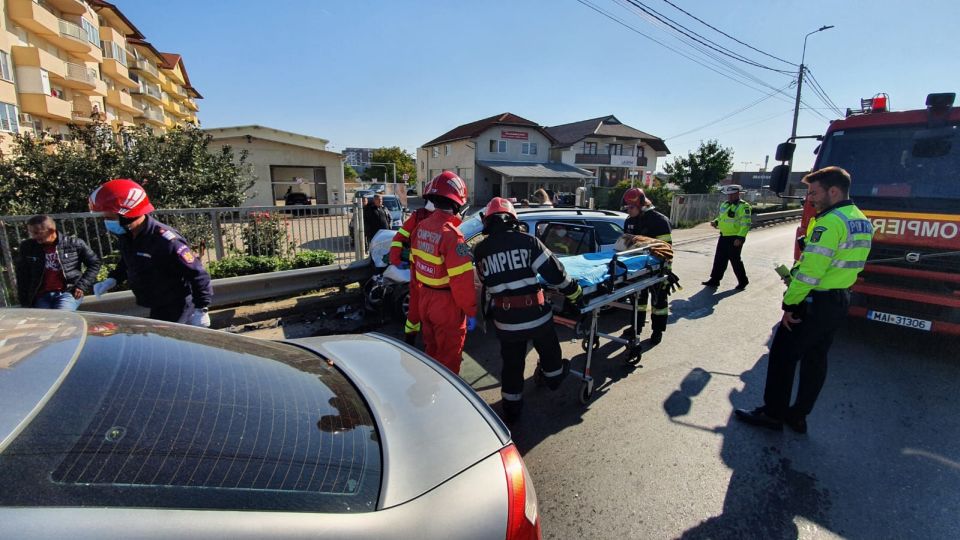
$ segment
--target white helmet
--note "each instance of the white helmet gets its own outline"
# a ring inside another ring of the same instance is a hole
[[[727,195],[732,194],[743,192],[743,189],[741,185],[733,184],[728,185],[720,187],[720,193]]]

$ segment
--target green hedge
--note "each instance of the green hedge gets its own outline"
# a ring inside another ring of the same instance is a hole
[[[245,255],[228,257],[217,261],[211,262],[208,266],[208,271],[213,279],[272,272],[286,270],[330,265],[334,263],[334,255],[328,251],[322,250],[301,251],[292,257],[262,256]]]

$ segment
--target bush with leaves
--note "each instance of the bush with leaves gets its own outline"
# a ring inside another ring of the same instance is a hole
[[[334,263],[334,254],[324,250],[310,250],[301,252],[291,258],[271,256],[255,256],[249,255],[228,257],[220,260],[211,262],[208,266],[208,271],[214,279],[295,269],[329,265]]]
[[[111,178],[129,178],[143,185],[156,208],[234,207],[241,205],[254,181],[245,150],[236,155],[230,146],[212,147],[212,136],[195,126],[177,127],[165,133],[156,134],[144,127],[123,128],[118,134],[101,121],[85,126],[71,125],[72,141],[56,141],[31,135],[19,135],[14,142],[11,153],[0,158],[0,215],[22,215],[40,213],[87,212],[87,197],[98,186]]]
[[[250,221],[242,227],[241,234],[246,253],[255,256],[283,256],[287,254],[290,241],[288,235],[286,218],[282,215],[265,212],[254,212],[250,214]]]

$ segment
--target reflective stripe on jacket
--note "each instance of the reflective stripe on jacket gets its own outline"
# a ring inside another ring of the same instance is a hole
[[[430,217],[419,223],[411,237],[411,252],[413,275],[416,280],[426,286],[438,289],[450,289],[457,304],[468,317],[476,316],[476,290],[474,284],[474,268],[471,254],[462,234],[457,227],[461,218],[445,212],[435,211]]]
[[[718,217],[714,221],[717,225],[721,236],[726,236],[745,237],[749,230],[752,222],[751,215],[751,208],[748,202],[739,200],[732,203],[728,201],[723,202],[720,206]]]
[[[873,233],[872,223],[851,201],[845,200],[817,215],[808,225],[804,249],[799,260],[791,271],[793,278],[785,294],[783,302],[785,311],[800,304],[811,290],[816,291],[850,288],[856,281],[857,276],[863,269],[870,251]]]
[[[424,220],[432,214],[432,211],[422,208],[417,210],[407,218],[395,235],[390,245],[389,260],[391,264],[397,265],[402,262],[401,254],[403,249],[409,245],[410,241],[410,237],[419,222]]]

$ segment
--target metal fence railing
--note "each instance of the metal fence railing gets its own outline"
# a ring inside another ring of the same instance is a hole
[[[719,193],[701,194],[693,194],[675,193],[672,198],[669,216],[673,225],[702,223],[715,218],[720,204],[727,199],[727,196]],[[741,198],[755,206],[784,205],[786,201],[770,191],[762,190],[748,190],[741,194]]]
[[[327,250],[333,255],[335,263],[349,263],[366,258],[366,247],[363,240],[363,219],[354,219],[361,207],[357,204],[186,209],[157,210],[151,216],[178,230],[188,241],[205,264],[231,256],[253,255],[290,257],[307,250]],[[26,222],[31,216],[0,216],[0,306],[16,305],[15,265],[20,243],[28,238]],[[105,230],[101,218],[91,213],[50,214],[57,224],[58,231],[81,238],[103,259],[110,261],[116,246],[116,238]]]

